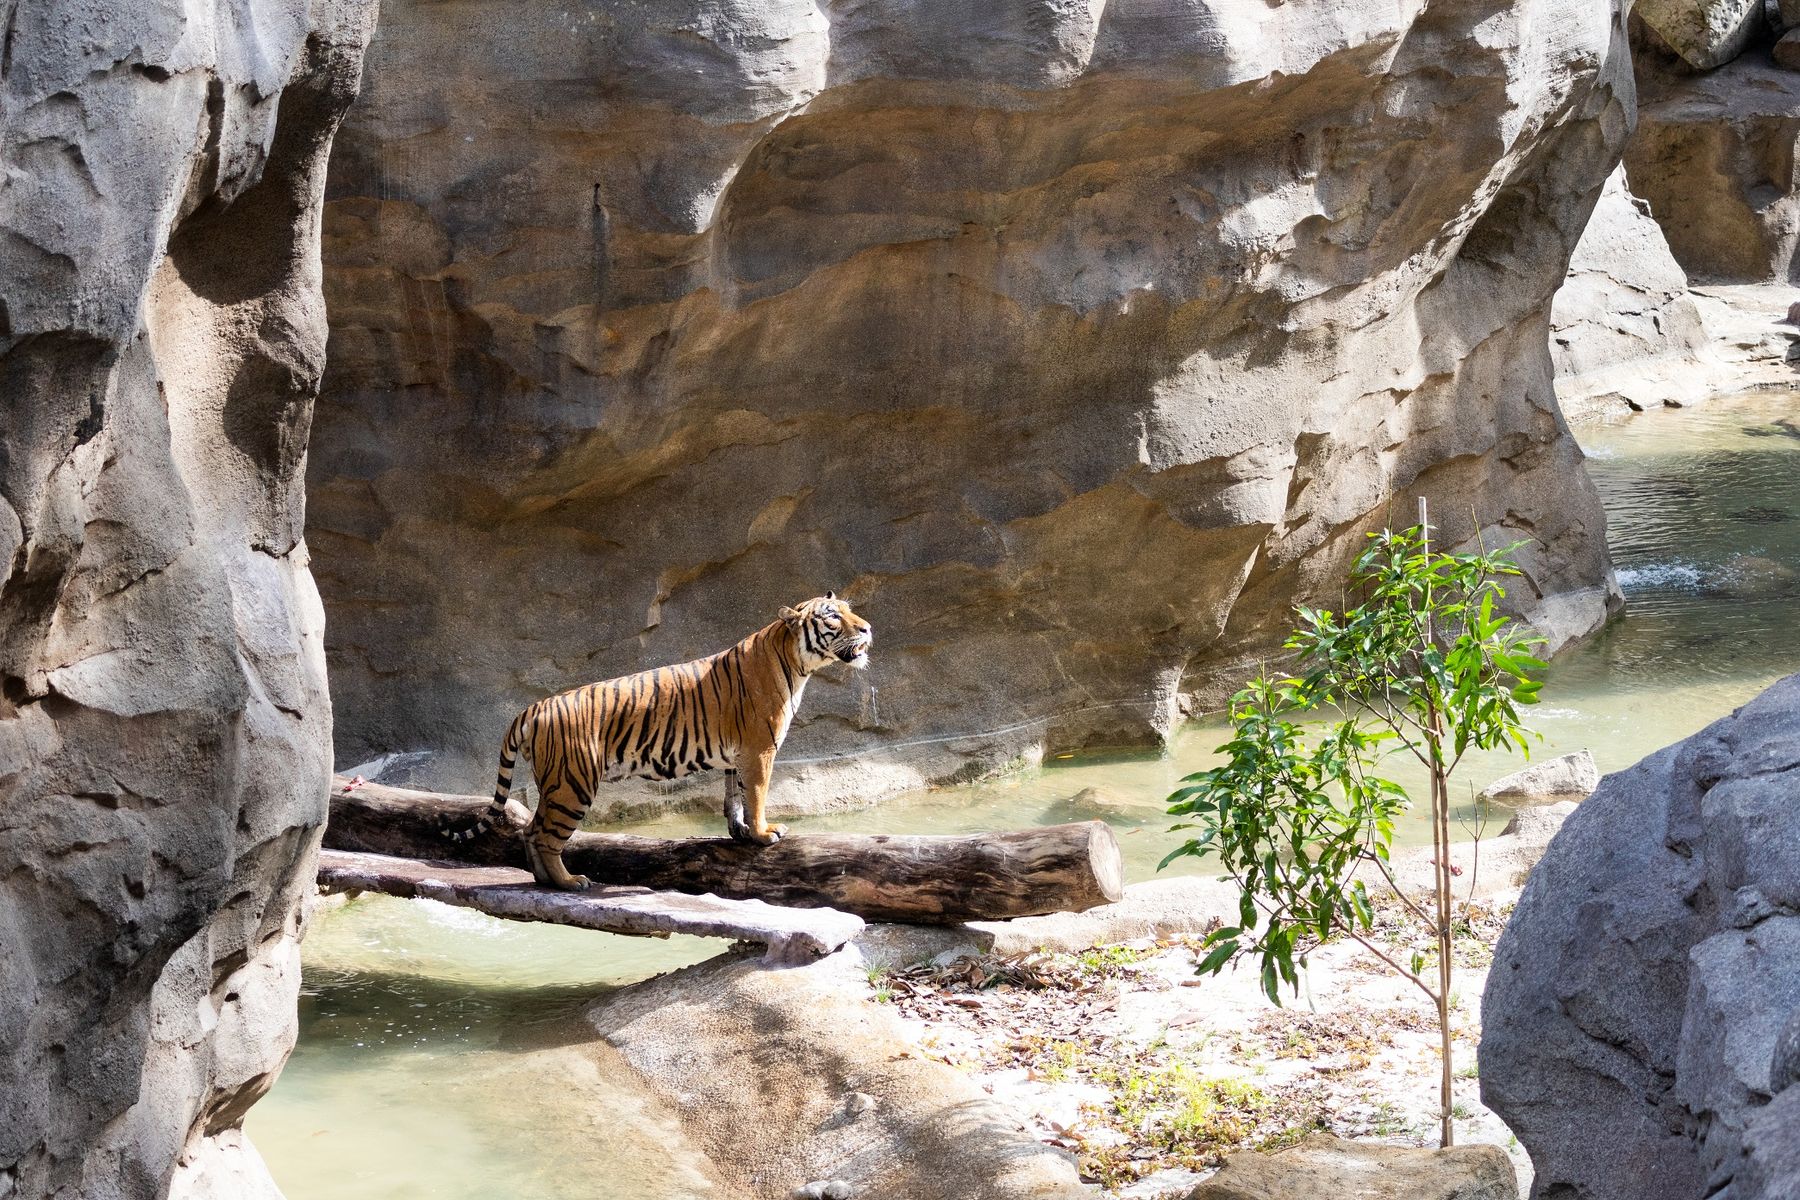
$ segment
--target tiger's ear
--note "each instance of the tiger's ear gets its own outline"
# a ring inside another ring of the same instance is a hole
[[[836,596],[835,591],[828,591],[823,598],[826,600],[835,600]]]
[[[779,617],[782,621],[790,626],[797,625],[801,620],[801,614],[795,609],[789,606],[785,606],[780,609]]]

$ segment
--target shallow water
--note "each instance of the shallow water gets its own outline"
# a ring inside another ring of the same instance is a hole
[[[580,1011],[616,986],[718,954],[721,943],[700,938],[635,939],[554,926],[503,922],[438,903],[369,896],[317,917],[305,943],[299,1043],[272,1093],[253,1109],[245,1126],[290,1200],[400,1200],[413,1197],[483,1200],[505,1197],[682,1200],[717,1195],[701,1157],[687,1149],[677,1123],[645,1096],[635,1076],[591,1032]]]
[[[694,938],[661,942],[497,921],[428,903],[371,897],[320,919],[308,939],[299,1047],[272,1094],[254,1109],[247,1126],[291,1200],[604,1196],[625,1200],[675,1200],[715,1194],[667,1116],[639,1098],[630,1073],[587,1040],[578,1009],[612,986],[710,956],[720,945]],[[1534,759],[1587,747],[1605,770],[1619,769],[1722,716],[1800,663],[1800,396],[1788,394],[1728,400],[1580,432],[1607,509],[1613,553],[1629,603],[1627,614],[1553,664],[1533,724],[1542,735]],[[1157,862],[1182,836],[1168,833],[1163,799],[1184,775],[1208,765],[1221,728],[1205,722],[1183,731],[1167,756],[1066,759],[1004,779],[896,799],[877,808],[790,822],[808,831],[962,832],[1099,817],[1116,827],[1132,880],[1153,876]],[[1472,791],[1523,762],[1519,756],[1470,756],[1457,790]],[[716,819],[683,816],[640,826],[659,833],[715,832]],[[1422,818],[1402,830],[1403,841],[1429,840]],[[567,1071],[582,1082],[568,1097],[557,1082]],[[602,1114],[581,1107],[600,1093],[609,1095]],[[1188,859],[1170,871],[1206,869]]]

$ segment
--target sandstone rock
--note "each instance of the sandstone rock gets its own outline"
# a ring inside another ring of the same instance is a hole
[[[1502,836],[1516,838],[1526,844],[1545,847],[1578,805],[1575,801],[1566,800],[1549,804],[1522,808],[1514,813],[1502,831]]]
[[[1800,30],[1790,28],[1776,43],[1771,50],[1771,57],[1777,66],[1790,71],[1800,70]]]
[[[771,972],[752,962],[717,959],[622,990],[589,1011],[594,1026],[660,1094],[670,1097],[680,1119],[725,1177],[731,1195],[754,1200],[783,1200],[819,1184],[818,1195],[905,1197],[909,1200],[1073,1200],[1088,1196],[1070,1155],[1034,1140],[1013,1115],[961,1072],[917,1055],[893,1011],[867,1002],[860,956],[848,951],[805,967]]]
[[[1485,1020],[1480,1056],[1483,1100],[1512,1126],[1537,1167],[1534,1195],[1609,1198],[1730,1196],[1730,1200],[1772,1200],[1800,1189],[1800,1151],[1794,1135],[1794,1083],[1785,1068],[1785,1035],[1800,1008],[1800,834],[1791,803],[1800,779],[1800,677],[1791,677],[1701,733],[1605,780],[1569,819],[1534,872],[1497,950],[1482,1008]]]
[[[1480,798],[1512,807],[1525,807],[1585,799],[1598,786],[1601,776],[1591,753],[1586,749],[1533,764],[1499,778],[1482,790]]]
[[[1638,0],[1633,9],[1633,25],[1649,34],[1652,43],[1676,56],[1689,69],[1707,72],[1736,58],[1766,26],[1763,12],[1764,0]]]
[[[871,691],[821,681],[809,692],[774,799],[788,809],[981,772],[1052,747],[1156,742],[1193,702],[1239,685],[1250,657],[1280,640],[1295,599],[1332,593],[1364,532],[1431,495],[1445,546],[1468,540],[1473,509],[1495,543],[1530,537],[1515,600],[1562,639],[1594,629],[1609,605],[1602,513],[1555,405],[1545,333],[1550,295],[1627,131],[1631,85],[1618,4],[1482,0],[1462,5],[1065,3],[816,5],[785,0],[576,8],[545,0],[389,0],[366,88],[333,159],[326,249],[333,361],[314,431],[309,532],[325,593],[341,762],[397,751],[440,751],[434,787],[484,783],[504,724],[522,703],[567,685],[723,648],[800,594],[848,589],[878,630]]]
[[[357,0],[239,0],[230,5],[156,6],[104,0],[9,5],[0,93],[0,681],[0,1194],[76,1199],[274,1195],[267,1173],[238,1131],[246,1109],[269,1087],[294,1041],[301,898],[309,893],[331,755],[320,607],[302,539],[302,459],[326,341],[317,246],[325,158],[336,122],[352,96],[374,6]]]
[[[1568,276],[1554,298],[1551,314],[1551,350],[1559,402],[1570,420],[1616,413],[1623,407],[1646,409],[1669,403],[1685,404],[1705,396],[1713,387],[1717,365],[1709,351],[1707,331],[1683,273],[1645,202],[1632,194],[1622,166],[1610,176],[1571,259]]]
[[[1220,1172],[1188,1194],[1188,1200],[1363,1200],[1516,1200],[1518,1193],[1513,1167],[1505,1152],[1496,1146],[1475,1145],[1433,1150],[1346,1141],[1327,1134],[1315,1134],[1293,1147],[1271,1155],[1249,1150],[1231,1155]]]
[[[1800,140],[1800,78],[1752,53],[1704,76],[1672,75],[1646,65],[1640,72],[1639,126],[1626,148],[1626,166],[1634,189],[1648,201],[1677,261],[1694,283],[1794,282],[1800,236],[1800,183],[1778,164],[1792,160]]]

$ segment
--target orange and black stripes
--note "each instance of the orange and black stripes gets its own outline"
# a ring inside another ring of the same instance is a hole
[[[452,839],[469,839],[500,823],[511,789],[517,755],[529,757],[539,792],[539,806],[525,834],[528,856],[539,882],[577,890],[588,882],[563,868],[561,850],[587,813],[601,783],[632,777],[667,781],[708,769],[727,768],[725,813],[731,836],[768,844],[784,832],[763,822],[769,770],[792,721],[809,674],[835,660],[863,666],[872,635],[868,624],[830,593],[783,611],[780,619],[725,651],[706,658],[579,687],[531,704],[516,717],[503,740],[493,802],[471,826],[443,831]]]

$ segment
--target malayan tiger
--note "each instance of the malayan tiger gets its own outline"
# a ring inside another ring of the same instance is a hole
[[[780,610],[779,619],[724,651],[705,658],[587,685],[533,703],[516,716],[504,737],[493,803],[471,824],[442,830],[452,840],[468,840],[502,822],[517,757],[522,751],[530,760],[539,795],[537,808],[523,835],[527,858],[539,885],[585,891],[590,881],[565,869],[561,852],[591,806],[598,784],[633,777],[666,781],[716,767],[725,769],[724,816],[731,837],[768,845],[782,838],[786,827],[765,823],[765,804],[773,763],[790,727],[810,675],[834,661],[865,668],[872,639],[871,626],[832,592]]]

